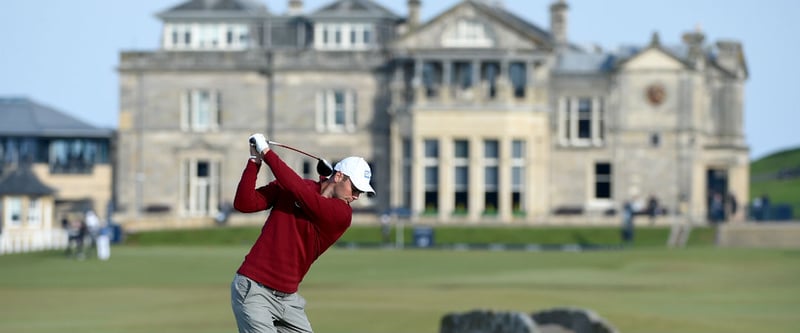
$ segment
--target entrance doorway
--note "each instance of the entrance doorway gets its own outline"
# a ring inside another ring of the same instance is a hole
[[[707,216],[709,221],[716,222],[724,222],[727,218],[727,213],[725,207],[727,207],[728,179],[728,169],[712,168],[707,169],[707,185],[706,189],[707,201]]]

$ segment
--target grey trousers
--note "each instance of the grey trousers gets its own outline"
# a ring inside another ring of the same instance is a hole
[[[306,300],[296,292],[287,296],[277,296],[271,290],[240,274],[236,274],[231,284],[231,305],[237,324],[239,333],[313,333],[312,329],[304,309]]]

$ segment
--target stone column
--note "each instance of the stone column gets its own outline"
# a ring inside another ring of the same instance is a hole
[[[478,103],[482,102],[484,99],[484,92],[480,89],[481,85],[480,68],[481,62],[478,60],[473,60],[471,63],[472,83],[470,89],[472,93],[472,98],[473,102]]]
[[[469,160],[468,164],[469,172],[468,196],[469,204],[469,220],[474,222],[481,219],[484,208],[483,196],[484,196],[483,170],[484,166],[482,162],[483,160],[482,148],[483,146],[482,137],[476,135],[469,138]]]
[[[414,91],[414,105],[420,105],[427,103],[427,94],[423,80],[423,72],[424,60],[420,58],[414,58],[415,72],[414,77],[412,80],[412,84]]]
[[[443,70],[442,73],[442,86],[440,90],[440,95],[439,97],[442,104],[450,104],[452,97],[452,84],[451,80],[452,76],[452,60],[442,60],[441,62]]]

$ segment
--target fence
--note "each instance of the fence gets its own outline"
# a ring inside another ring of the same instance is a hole
[[[7,254],[30,252],[38,251],[62,249],[66,249],[68,242],[68,236],[65,230],[57,229],[52,230],[44,230],[6,231],[0,234],[0,255]]]

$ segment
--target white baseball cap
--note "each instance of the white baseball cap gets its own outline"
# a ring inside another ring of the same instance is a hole
[[[366,193],[376,193],[370,184],[371,176],[371,170],[367,162],[362,157],[351,156],[340,161],[335,165],[334,170],[341,172],[350,178],[353,185],[359,190]]]

